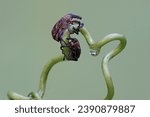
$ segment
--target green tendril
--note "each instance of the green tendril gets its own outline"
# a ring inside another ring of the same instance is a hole
[[[89,47],[91,50],[91,55],[97,56],[99,53],[101,48],[108,43],[114,41],[120,41],[120,44],[114,49],[107,54],[103,59],[101,65],[102,70],[104,77],[107,87],[107,94],[105,98],[103,99],[110,100],[113,98],[114,94],[114,87],[110,74],[108,67],[108,62],[114,57],[118,54],[125,48],[126,44],[126,39],[123,35],[115,33],[114,34],[110,34],[105,37],[101,40],[97,42],[94,42],[94,41],[91,36],[90,34],[85,27],[84,27],[80,29],[81,34],[85,37],[86,41],[89,46]]]
[[[30,95],[26,96],[23,96],[14,92],[10,91],[7,93],[8,98],[12,100],[33,100],[34,98],[34,100],[38,99],[36,100],[42,99],[45,93],[46,88],[46,84],[48,76],[49,73],[52,67],[56,64],[63,61],[64,55],[59,55],[61,56],[58,56],[54,58],[50,59],[50,61],[48,61],[48,62],[44,67],[42,72],[41,75],[39,86],[39,88],[37,92],[32,92],[28,94]]]
[[[42,99],[43,97],[45,92],[47,79],[48,77],[49,72],[54,65],[58,63],[63,61],[64,57],[64,55],[61,55],[52,59],[45,65],[41,75],[40,81],[39,88],[38,92],[41,97]]]
[[[109,100],[113,98],[114,94],[114,86],[111,77],[108,67],[108,63],[111,59],[117,55],[125,48],[126,44],[126,39],[123,35],[115,33],[114,34],[110,34],[103,38],[102,40],[95,42],[92,38],[90,34],[85,27],[82,27],[79,31],[84,37],[90,49],[90,54],[94,56],[97,56],[99,53],[102,47],[108,43],[114,41],[120,41],[119,45],[114,49],[107,54],[103,59],[101,65],[102,70],[104,78],[106,83],[107,89],[107,94],[105,98],[103,99]],[[39,88],[37,92],[32,92],[27,96],[23,96],[14,92],[8,92],[7,96],[8,96],[9,99],[18,100],[29,100],[38,99],[42,99],[45,93],[46,88],[46,84],[48,76],[49,73],[53,66],[58,63],[64,61],[64,55],[61,55],[54,58],[50,59],[50,61],[45,65],[41,74],[39,86]],[[64,36],[66,36],[65,33]],[[70,36],[69,34],[68,37]]]

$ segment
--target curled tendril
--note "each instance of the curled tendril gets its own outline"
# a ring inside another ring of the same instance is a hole
[[[110,74],[108,67],[108,63],[111,59],[117,55],[125,48],[126,44],[126,39],[123,35],[115,33],[111,34],[108,35],[101,40],[96,42],[93,40],[90,34],[84,26],[85,25],[78,20],[81,20],[82,18],[80,16],[72,14],[67,14],[58,21],[54,26],[51,32],[52,32],[52,36],[54,40],[58,41],[61,45],[62,55],[56,57],[51,59],[50,60],[44,67],[42,72],[41,75],[39,86],[39,88],[37,92],[32,92],[27,96],[23,96],[14,92],[8,92],[7,96],[8,96],[9,99],[23,100],[42,99],[45,93],[46,87],[47,78],[50,71],[54,65],[60,62],[70,60],[77,61],[80,56],[81,50],[79,41],[75,38],[73,38],[69,35],[76,33],[75,34],[81,33],[85,39],[89,47],[91,56],[92,55],[95,56],[99,55],[101,48],[108,43],[114,41],[120,41],[119,45],[114,49],[107,54],[103,59],[101,65],[102,70],[106,84],[107,88],[107,94],[105,98],[103,99],[112,99],[114,95],[114,87]]]

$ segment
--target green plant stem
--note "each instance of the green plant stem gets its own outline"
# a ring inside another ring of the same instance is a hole
[[[56,64],[62,61],[63,61],[64,55],[59,55],[61,56],[58,56],[54,58],[50,59],[50,61],[45,65],[41,74],[40,82],[39,87],[39,88],[38,92],[31,92],[28,96],[24,96],[16,93],[17,92],[13,92],[9,91],[7,94],[8,98],[12,100],[27,100],[38,99],[42,99],[44,95],[46,87],[46,83],[47,81],[48,75],[52,67]]]
[[[126,38],[122,35],[116,33],[112,34],[109,35],[103,38],[102,40],[95,42],[92,38],[90,34],[85,27],[84,27],[80,29],[81,34],[83,35],[86,40],[87,44],[88,44],[90,49],[91,49],[91,53],[93,56],[97,56],[99,53],[101,48],[108,43],[116,40],[120,41],[119,45],[114,49],[107,54],[103,59],[101,64],[102,70],[107,87],[107,94],[105,98],[103,99],[112,99],[114,95],[114,88],[113,84],[108,67],[108,62],[114,57],[118,54],[125,48],[126,44]],[[14,92],[8,92],[7,96],[8,96],[9,99],[22,100],[40,99],[42,99],[45,93],[46,88],[46,84],[48,76],[49,73],[53,66],[58,63],[62,61],[63,61],[64,55],[60,55],[52,59],[45,65],[41,74],[40,82],[39,84],[39,88],[37,92],[32,92],[27,96],[23,96]],[[67,32],[64,36],[65,38],[69,36],[70,36]]]
[[[16,92],[9,91],[7,94],[8,99],[13,100],[31,100],[31,97],[24,96],[16,93]]]
[[[61,55],[52,59],[45,65],[41,74],[39,88],[38,92],[41,98],[43,98],[46,88],[46,83],[48,76],[49,72],[54,65],[62,61],[63,61],[64,55]]]
[[[126,44],[126,39],[123,35],[115,33],[113,34],[111,34],[105,37],[101,40],[97,42],[94,42],[94,41],[91,36],[90,34],[85,27],[84,27],[80,29],[81,34],[83,35],[86,40],[87,44],[88,44],[90,49],[92,49],[93,52],[95,49],[96,54],[94,55],[98,55],[101,48],[108,43],[116,40],[120,41],[119,45],[114,49],[107,54],[103,59],[101,64],[102,70],[106,84],[107,88],[107,94],[105,98],[103,99],[109,100],[113,98],[114,94],[114,87],[110,74],[108,67],[108,62],[114,57],[118,54],[125,48]]]

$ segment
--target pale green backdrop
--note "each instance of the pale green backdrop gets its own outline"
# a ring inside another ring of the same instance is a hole
[[[36,91],[38,86],[40,75],[43,67],[49,59],[57,55],[61,54],[60,48],[60,44],[53,40],[51,36],[50,31],[58,19],[64,15],[71,12],[82,16],[86,27],[89,31],[95,40],[99,40],[108,34],[116,32],[119,33],[124,34],[127,38],[128,43],[124,51],[111,61],[109,65],[112,77],[115,87],[115,94],[114,99],[150,99],[150,91],[149,93],[150,85],[150,62],[149,64],[150,56],[150,0],[0,0],[0,99],[7,99],[6,95],[8,90],[16,91],[18,93],[25,95],[32,91]],[[106,94],[106,87],[100,67],[102,57],[110,50],[115,47],[117,43],[110,44],[102,49],[101,54],[97,57],[90,56],[88,47],[82,35],[79,35],[78,38],[81,44],[82,50],[81,56],[78,62],[66,62],[58,64],[53,68],[49,75],[46,92],[44,99],[103,99]]]

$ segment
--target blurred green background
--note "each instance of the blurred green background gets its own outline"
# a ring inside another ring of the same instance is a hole
[[[150,49],[150,0],[0,0],[0,99],[7,99],[7,91],[11,90],[21,94],[26,95],[32,91],[36,91],[38,87],[40,75],[43,67],[49,59],[57,55],[61,54],[60,48],[60,44],[53,40],[51,36],[50,31],[55,23],[64,15],[71,12],[82,16],[86,27],[91,34],[94,40],[99,40],[108,34],[116,32],[119,33],[124,34],[127,38],[128,43],[124,51],[112,60],[110,61],[109,66],[115,88],[115,94],[114,99],[150,99],[149,85],[150,79],[150,63],[149,65],[150,55],[149,51]],[[116,46],[118,42],[113,42],[104,47],[101,51],[101,54],[97,57],[90,56],[88,47],[82,35],[76,36],[79,40],[82,48],[82,53],[78,62],[64,62],[56,65],[49,74],[46,91],[44,99],[103,99],[106,94],[106,87],[101,70],[100,65],[103,56]]]

